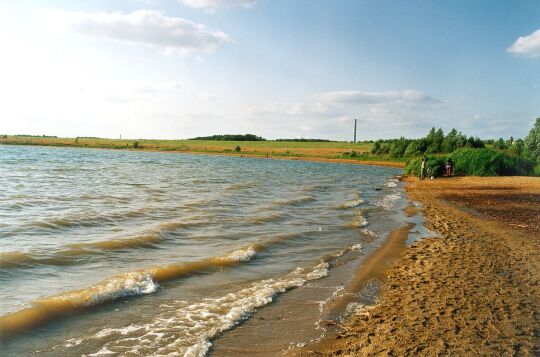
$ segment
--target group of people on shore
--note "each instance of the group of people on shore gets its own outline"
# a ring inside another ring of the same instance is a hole
[[[427,165],[427,163],[428,159],[426,155],[422,156],[421,166],[420,179],[423,180],[425,179],[428,170]],[[450,158],[446,161],[445,165],[446,175],[447,177],[451,177],[453,173],[453,162],[451,158]],[[432,174],[431,178],[433,179],[434,177]]]

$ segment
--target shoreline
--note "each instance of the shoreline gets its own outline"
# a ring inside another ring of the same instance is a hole
[[[412,223],[408,223],[391,231],[383,244],[379,247],[363,261],[359,268],[344,289],[345,293],[338,296],[332,303],[328,304],[327,309],[335,313],[344,312],[349,304],[357,302],[357,296],[367,284],[371,282],[384,283],[385,277],[385,272],[390,268],[393,263],[401,254],[406,247],[406,242],[410,232],[415,225]]]
[[[508,177],[486,178],[469,177],[420,181],[408,176],[406,189],[409,199],[422,202],[426,227],[441,236],[420,240],[405,248],[389,270],[380,295],[379,303],[369,308],[358,311],[349,316],[342,330],[328,336],[318,343],[308,345],[292,354],[299,356],[372,355],[498,355],[502,354],[537,355],[540,350],[538,335],[540,328],[540,262],[538,256],[540,225],[540,208],[536,208],[540,195],[540,179],[525,177]],[[360,282],[357,292],[363,287]]]
[[[11,143],[6,143],[0,142],[0,145],[11,146],[49,147],[52,148],[68,148],[91,149],[136,152],[154,152],[168,154],[181,154],[198,155],[221,156],[244,158],[250,158],[297,161],[318,162],[350,164],[379,166],[403,168],[406,162],[373,160],[357,160],[337,158],[316,157],[302,156],[271,156],[267,157],[263,155],[222,152],[191,151],[185,150],[161,150],[153,148],[143,148],[139,149],[127,148],[117,148],[95,147],[86,146],[64,145],[52,145],[23,143],[19,144]]]

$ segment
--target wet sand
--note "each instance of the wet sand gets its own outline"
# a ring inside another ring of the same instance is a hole
[[[532,356],[540,354],[540,261],[539,257],[540,235],[540,179],[523,177],[493,178],[478,178],[468,177],[420,181],[415,178],[407,178],[409,198],[422,203],[427,228],[438,233],[439,237],[424,239],[405,249],[386,274],[379,303],[371,308],[359,310],[350,317],[341,332],[320,342],[296,351],[295,355],[320,356],[347,355],[363,356],[442,355],[514,355]]]

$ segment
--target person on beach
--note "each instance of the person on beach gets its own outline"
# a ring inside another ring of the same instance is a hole
[[[453,163],[451,158],[449,158],[446,162],[446,174],[448,177],[452,176]]]
[[[424,154],[424,156],[422,156],[421,167],[420,180],[424,180],[426,175],[427,167],[427,158]]]

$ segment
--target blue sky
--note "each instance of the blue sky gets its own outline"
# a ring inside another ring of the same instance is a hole
[[[458,129],[468,134],[486,137],[523,137],[540,114],[540,30],[540,1],[404,1],[158,0],[71,1],[48,1],[0,2],[0,42],[5,46],[0,61],[0,92],[4,103],[0,108],[0,133],[12,134],[21,133],[54,135],[147,138],[184,138],[222,133],[254,133],[268,138],[291,137],[313,137],[350,141],[353,118],[359,118],[359,139],[423,136],[431,126]]]

